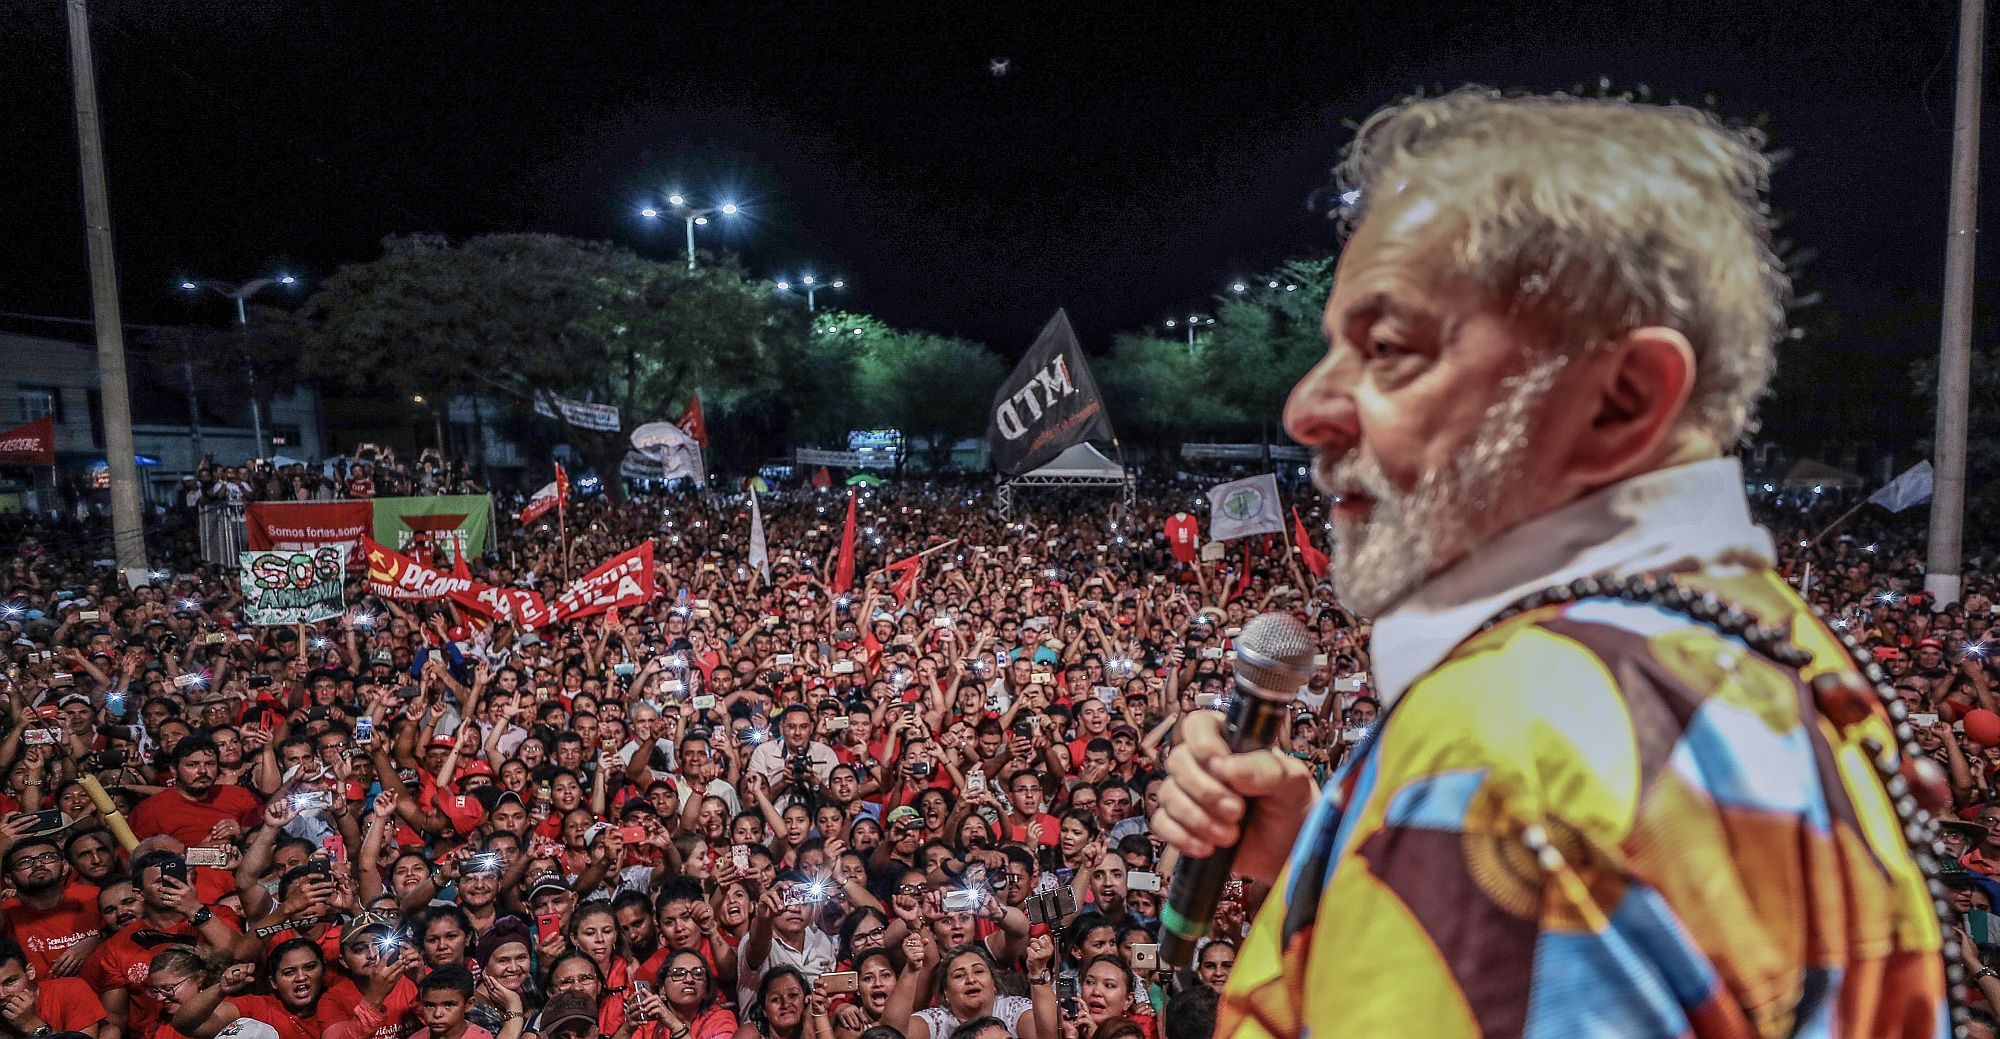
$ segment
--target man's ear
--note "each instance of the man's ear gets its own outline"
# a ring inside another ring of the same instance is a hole
[[[1572,447],[1570,472],[1581,482],[1594,487],[1621,480],[1642,469],[1658,455],[1683,416],[1698,374],[1692,345],[1681,331],[1660,326],[1646,326],[1631,330],[1597,350],[1588,365],[1591,395],[1582,401],[1591,416]]]

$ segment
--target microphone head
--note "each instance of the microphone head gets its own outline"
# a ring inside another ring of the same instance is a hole
[[[1257,616],[1245,624],[1233,644],[1236,652],[1235,673],[1238,682],[1268,699],[1280,699],[1288,702],[1313,673],[1317,647],[1304,623],[1291,613],[1271,612]]]

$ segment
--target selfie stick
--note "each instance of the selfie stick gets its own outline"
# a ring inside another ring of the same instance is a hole
[[[87,773],[81,774],[79,782],[97,809],[105,824],[127,854],[134,850],[139,842],[126,820],[95,775]]]

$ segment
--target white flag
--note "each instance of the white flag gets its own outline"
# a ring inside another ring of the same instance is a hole
[[[1934,484],[1934,471],[1932,465],[1927,459],[1911,467],[1869,497],[1868,502],[1882,507],[1893,513],[1900,512],[1912,506],[1928,502],[1932,496]]]
[[[756,491],[752,487],[750,494],[752,526],[748,554],[748,563],[760,571],[767,585],[771,580],[771,575],[765,533],[761,518],[761,512]]]
[[[1250,535],[1282,533],[1284,520],[1280,507],[1278,485],[1274,473],[1221,484],[1207,493],[1211,508],[1210,538],[1214,541],[1225,541]]]

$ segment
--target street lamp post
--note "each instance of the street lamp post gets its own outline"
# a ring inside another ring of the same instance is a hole
[[[740,212],[740,208],[733,202],[725,202],[717,206],[703,208],[693,205],[681,194],[673,194],[668,197],[667,203],[684,218],[686,233],[686,247],[688,270],[693,271],[696,266],[695,226],[707,226],[711,215],[733,216]],[[662,210],[649,206],[640,211],[641,215],[650,220],[661,219],[665,214]]]
[[[799,282],[799,286],[803,288],[807,296],[809,313],[815,310],[815,293],[821,287],[832,289],[844,289],[845,285],[844,279],[836,279],[829,282],[819,282],[814,275],[804,275]],[[793,283],[787,280],[780,280],[774,284],[781,290],[790,292],[793,288]]]
[[[424,408],[432,416],[438,452],[441,458],[446,454],[444,434],[442,427],[442,418],[437,407],[428,398],[421,394],[413,394],[411,398],[412,403]]]
[[[266,288],[276,285],[291,286],[297,284],[297,279],[288,273],[275,276],[258,278],[236,285],[210,279],[184,279],[180,286],[183,291],[196,292],[205,289],[231,299],[234,303],[240,327],[247,326],[246,300]],[[268,445],[265,439],[260,402],[257,395],[255,364],[246,359],[246,375],[249,386],[255,444],[254,458],[262,458]]]
[[[1205,325],[1213,326],[1216,320],[1212,317],[1205,318],[1200,315],[1190,315],[1185,321],[1187,344],[1191,353],[1194,347],[1197,327]],[[1174,329],[1182,323],[1171,318],[1163,322],[1168,329]]]

